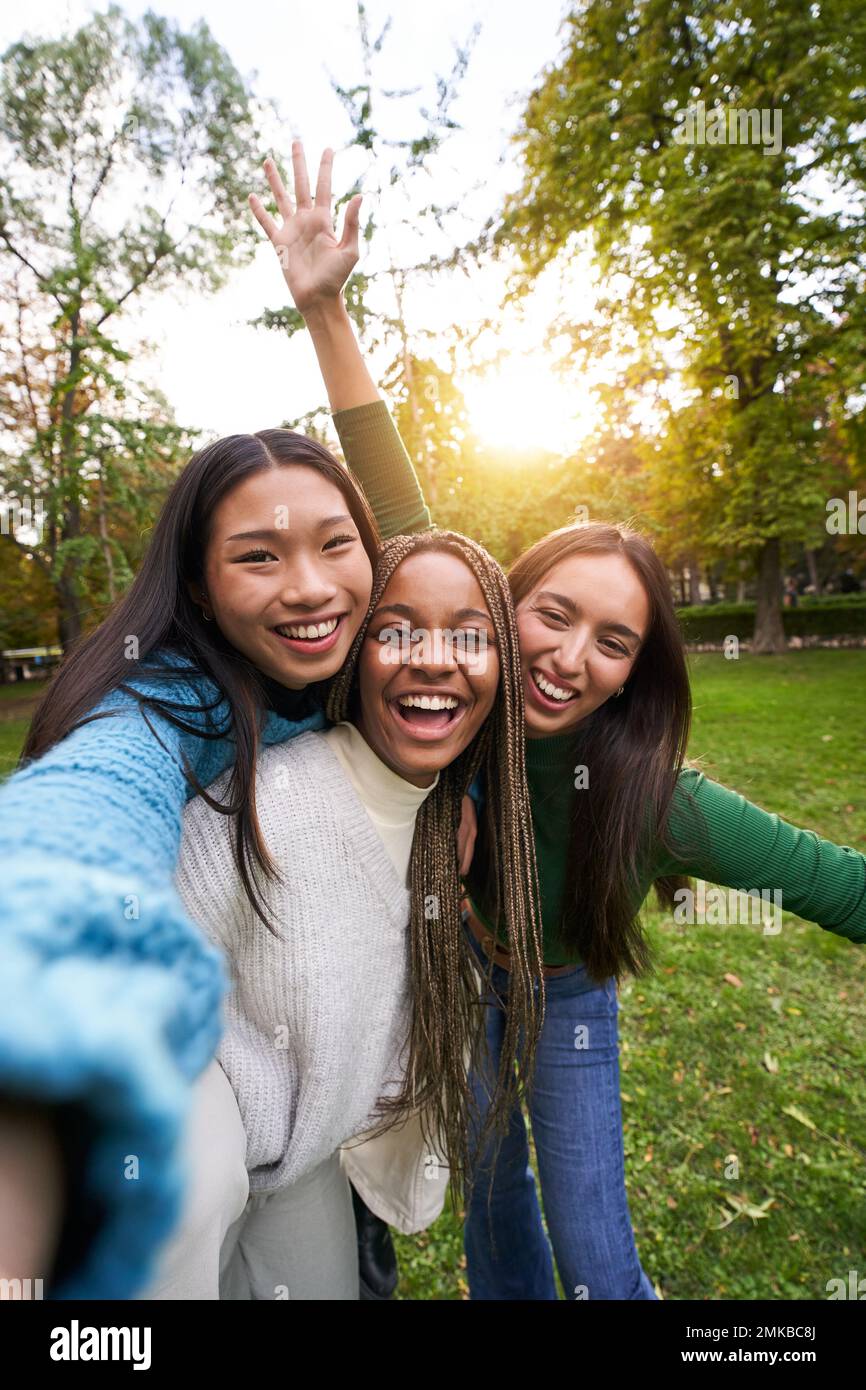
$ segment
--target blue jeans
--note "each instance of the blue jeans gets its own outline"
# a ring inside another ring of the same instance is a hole
[[[557,1300],[550,1244],[567,1299],[656,1299],[656,1294],[638,1259],[626,1195],[620,1096],[616,987],[613,978],[597,987],[581,965],[546,980],[545,1020],[538,1046],[534,1085],[528,1103],[549,1238],[545,1237],[522,1112],[515,1106],[494,1170],[488,1226],[488,1200],[493,1142],[484,1153],[472,1186],[464,1233],[470,1294],[472,1300]],[[509,972],[495,964],[485,1001],[491,1066],[498,1070],[504,1031],[503,1001],[509,986]],[[483,1114],[488,1092],[481,1071],[470,1079]],[[485,953],[466,925],[465,934],[481,965],[486,965]]]

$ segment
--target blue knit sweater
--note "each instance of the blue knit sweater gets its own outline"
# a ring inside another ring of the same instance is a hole
[[[191,794],[181,754],[205,788],[235,759],[231,738],[210,741],[182,731],[151,713],[162,742],[152,734],[134,698],[116,691],[97,707],[121,712],[86,724],[0,787],[0,1092],[56,1104],[69,1187],[69,1216],[49,1297],[63,1299],[125,1299],[147,1286],[162,1242],[180,1215],[187,1180],[179,1143],[190,1100],[190,1085],[213,1056],[223,1028],[222,1000],[230,985],[222,957],[184,913],[173,885],[184,807]],[[426,529],[430,521],[414,471],[380,401],[334,415],[346,459],[363,485],[384,534]],[[180,701],[190,710],[217,697],[213,685],[191,667],[189,681],[150,683],[143,677],[128,683],[141,691]],[[321,711],[296,721],[269,714],[262,735],[264,744],[276,743],[326,723]],[[223,703],[210,715],[227,727],[228,707]]]

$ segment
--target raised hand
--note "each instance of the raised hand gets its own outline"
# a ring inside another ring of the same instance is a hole
[[[356,195],[347,203],[341,241],[336,240],[331,213],[331,176],[334,150],[325,149],[320,163],[314,201],[311,200],[306,163],[302,143],[294,140],[292,154],[296,209],[285,189],[274,161],[268,157],[263,166],[283,224],[278,224],[255,194],[250,195],[249,202],[254,215],[274,246],[293,300],[302,315],[338,297],[359,257],[359,213],[362,195]]]

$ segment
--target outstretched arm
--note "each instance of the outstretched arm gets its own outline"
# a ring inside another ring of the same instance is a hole
[[[851,847],[837,845],[758,807],[738,793],[689,768],[680,777],[670,819],[670,837],[674,848],[655,869],[654,877],[677,873],[744,891],[780,893],[782,908],[852,941],[866,944],[866,857]]]
[[[351,199],[346,208],[342,237],[337,241],[331,218],[331,179],[333,152],[326,149],[320,165],[314,201],[311,197],[303,147],[297,140],[293,143],[294,207],[272,159],[265,162],[265,171],[282,221],[279,225],[254,194],[250,196],[251,209],[276,250],[288,289],[310,332],[347,463],[361,482],[384,536],[427,529],[432,522],[415,471],[387,408],[366,367],[341,291],[358,258],[358,224],[361,194]]]
[[[187,735],[154,713],[157,740],[132,697],[116,691],[102,703],[117,714],[85,724],[0,785],[0,856],[5,867],[0,884],[0,1277],[44,1277],[50,1298],[132,1298],[148,1279],[160,1246],[181,1209],[185,1179],[177,1155],[192,1082],[206,1065],[220,1040],[222,998],[227,983],[222,958],[186,914],[172,882],[189,785],[181,768],[184,755],[203,786],[234,760],[234,742]],[[193,724],[198,706],[213,699],[214,689],[191,668],[168,687],[143,676],[129,679],[140,691],[178,701]],[[271,714],[262,741],[275,743],[323,722],[321,716],[296,726]],[[62,1232],[58,1227],[58,1145],[69,1198]],[[33,1213],[26,1241],[8,1213]]]

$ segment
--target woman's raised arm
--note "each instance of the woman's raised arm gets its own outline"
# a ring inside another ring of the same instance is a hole
[[[302,143],[293,141],[294,207],[272,159],[265,161],[265,171],[282,221],[279,225],[255,195],[250,196],[251,209],[274,247],[290,293],[310,332],[346,461],[359,480],[378,521],[383,537],[428,529],[431,519],[414,469],[386,405],[367,369],[343,297],[343,288],[358,258],[358,224],[361,196],[357,195],[347,203],[342,238],[337,242],[331,215],[331,177],[334,153],[327,149],[322,156],[314,201],[311,197]]]

